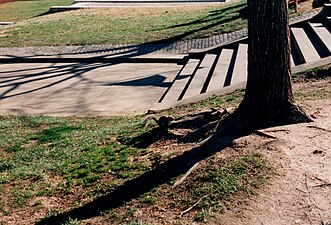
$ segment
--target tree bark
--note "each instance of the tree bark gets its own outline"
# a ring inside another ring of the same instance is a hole
[[[292,74],[290,60],[290,31],[288,17],[288,0],[248,0],[248,10],[249,14],[248,23],[248,79],[244,99],[238,108],[228,120],[220,125],[228,124],[224,128],[228,127],[241,130],[251,130],[270,126],[302,122],[312,121],[301,108],[295,105],[291,84],[291,80]]]
[[[248,0],[248,7],[249,12],[248,29],[249,42],[248,47],[248,77],[245,97],[245,101],[254,102],[255,106],[263,109],[266,105],[274,104],[281,105],[288,102],[293,103],[294,101],[291,86],[290,46],[287,7],[287,0]]]

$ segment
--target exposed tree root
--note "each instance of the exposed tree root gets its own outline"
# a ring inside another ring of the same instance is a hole
[[[314,121],[306,114],[302,108],[293,104],[289,104],[282,107],[277,106],[262,110],[261,108],[257,107],[253,107],[246,104],[245,105],[241,104],[234,113],[229,116],[219,123],[215,136],[219,138],[226,136],[248,135],[256,130],[271,127],[292,124],[308,122]]]

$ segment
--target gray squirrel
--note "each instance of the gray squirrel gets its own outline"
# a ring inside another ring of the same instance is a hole
[[[175,119],[174,117],[169,115],[165,115],[161,116],[158,118],[157,117],[153,115],[149,115],[144,119],[142,123],[143,127],[149,126],[148,125],[151,121],[155,121],[158,124],[159,128],[164,129],[168,129],[171,124],[172,124]]]

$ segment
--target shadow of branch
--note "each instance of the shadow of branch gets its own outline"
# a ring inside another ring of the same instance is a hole
[[[69,221],[70,219],[85,220],[99,215],[103,212],[120,206],[127,202],[139,197],[143,194],[162,184],[169,182],[173,178],[184,173],[196,163],[207,158],[224,149],[231,146],[233,140],[243,136],[241,135],[237,135],[233,136],[228,136],[220,138],[213,136],[203,144],[188,151],[159,165],[152,170],[147,172],[132,180],[128,181],[114,191],[106,195],[100,197],[89,203],[88,203],[81,207],[72,209],[73,210],[43,219],[36,223],[38,225],[47,225],[58,224]]]
[[[191,21],[184,23],[178,24],[171,26],[167,27],[161,30],[168,29],[182,27],[190,26],[193,25],[197,25],[212,22],[212,21],[217,22],[222,22],[229,14],[233,13],[238,12],[243,8],[246,6],[246,2],[245,2],[231,6],[223,8],[223,9],[209,11],[211,12],[206,16],[202,18]]]

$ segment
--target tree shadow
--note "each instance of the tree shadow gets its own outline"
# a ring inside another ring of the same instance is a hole
[[[94,50],[83,52],[89,54],[102,53],[107,52],[111,52],[111,53],[96,57],[95,60],[101,60],[110,56],[124,59],[125,58],[131,58],[149,54],[157,52],[163,50],[171,49],[173,45],[174,45],[179,41],[181,41],[188,37],[193,35],[201,31],[207,30],[218,26],[224,24],[231,22],[242,17],[240,14],[237,15],[230,18],[213,18],[206,21],[201,21],[201,26],[191,30],[183,32],[182,34],[175,35],[170,37],[158,40],[146,42],[141,44],[135,44],[124,46],[115,47],[102,49],[103,50]],[[180,26],[187,26],[194,22],[188,22],[190,23],[179,25],[175,25],[175,27]],[[164,28],[165,29],[169,29],[172,27]]]
[[[143,77],[139,78],[139,77],[132,79],[126,79],[116,82],[107,83],[101,84],[104,86],[146,86],[146,87],[150,86],[165,87],[169,87],[171,83],[172,82],[165,82],[166,78],[166,77],[157,74],[147,77]]]
[[[312,5],[313,8],[316,8],[323,7],[325,3],[329,3],[328,2],[327,0],[313,0]],[[299,2],[301,2],[300,0]]]
[[[227,136],[220,139],[212,137],[206,142],[200,146],[195,148],[165,162],[156,166],[153,170],[146,172],[138,177],[126,182],[117,188],[112,192],[103,196],[99,197],[92,201],[82,206],[60,214],[43,219],[36,223],[38,225],[48,225],[64,223],[70,220],[82,220],[91,218],[102,214],[102,212],[118,207],[148,192],[162,184],[169,182],[173,178],[184,173],[196,163],[207,158],[228,147],[232,146],[232,141],[244,135],[235,135],[233,136]]]
[[[81,81],[86,80],[82,75],[87,72],[98,68],[105,67],[112,64],[89,64],[73,63],[75,64],[63,65],[54,65],[50,67],[45,67],[32,69],[28,69],[27,73],[16,75],[11,75],[12,73],[19,72],[25,72],[25,70],[11,70],[4,72],[3,70],[0,75],[0,88],[8,89],[0,93],[0,100],[13,97],[27,94],[42,90],[56,85],[62,83],[71,79],[77,78]],[[29,84],[36,82],[43,81],[48,81],[55,78],[58,78],[58,80],[41,85],[34,88],[13,93],[15,90],[24,85]],[[73,86],[76,84],[72,84],[72,88]]]
[[[159,51],[165,49],[171,48],[172,45],[181,40],[200,31],[212,28],[224,23],[225,24],[242,17],[239,15],[228,18],[224,16],[230,13],[239,12],[246,4],[245,2],[241,2],[241,3],[224,7],[220,9],[210,11],[209,15],[197,20],[190,21],[186,23],[178,24],[171,26],[159,29],[151,30],[153,31],[162,30],[181,27],[186,27],[192,25],[200,25],[199,27],[192,29],[181,34],[171,36],[168,38],[136,44],[114,47],[107,48],[103,48],[99,50],[90,50],[83,52],[86,54],[90,54],[110,52],[105,54],[101,56],[94,57],[96,60],[105,58],[110,56],[122,58],[130,58],[147,54]],[[73,55],[78,53],[65,53],[65,55]]]
[[[130,139],[128,140],[121,137],[117,138],[119,142],[124,143],[130,146],[132,146],[136,148],[141,148],[143,149],[148,147],[154,143],[161,140],[172,140],[180,138],[180,135],[173,134],[173,133],[168,130],[158,127],[154,127],[149,131],[138,136]]]
[[[165,81],[167,77],[157,74],[151,74],[142,76],[138,76],[130,79],[125,79],[114,82],[98,81],[83,75],[91,71],[105,67],[113,66],[119,63],[69,63],[65,65],[54,65],[47,67],[42,67],[2,71],[0,73],[0,90],[4,89],[0,94],[0,100],[28,94],[43,90],[73,79],[77,79],[77,82],[73,83],[66,87],[72,88],[82,82],[86,84],[105,86],[143,86],[168,87],[171,83]],[[39,82],[38,84],[29,88],[19,88],[25,85],[30,85]]]
[[[132,146],[136,148],[146,148],[158,141],[163,140],[172,140],[178,143],[183,143],[198,142],[204,140],[214,132],[217,125],[219,121],[225,114],[215,110],[208,111],[202,112],[195,114],[187,115],[175,120],[169,127],[168,130],[158,126],[145,133],[129,139],[123,139],[121,137],[117,140],[124,144]],[[180,134],[172,132],[179,130],[185,130]]]
[[[169,29],[173,28],[184,27],[192,25],[197,25],[207,23],[214,21],[221,22],[230,22],[233,20],[237,19],[239,17],[233,17],[233,19],[225,19],[227,14],[228,15],[232,13],[239,12],[243,7],[247,5],[245,2],[242,2],[242,3],[231,6],[225,7],[221,9],[209,11],[211,12],[206,16],[205,17],[184,23],[178,24],[164,28],[160,29],[161,30]]]

